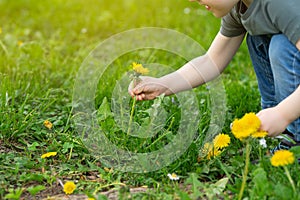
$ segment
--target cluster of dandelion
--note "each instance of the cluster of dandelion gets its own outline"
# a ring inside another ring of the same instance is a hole
[[[204,144],[204,146],[202,150],[202,155],[203,155],[209,160],[215,157],[215,156],[219,156],[221,154],[225,147],[229,146],[230,142],[230,138],[229,135],[221,133],[214,138],[213,142],[209,142]]]
[[[64,184],[58,179],[60,183],[60,184],[63,188],[63,190],[65,193],[66,195],[71,194],[75,191],[76,187],[75,183],[71,181],[68,181]],[[53,157],[57,155],[57,152],[49,152],[42,154],[41,157],[44,161],[44,159],[50,159],[48,158]],[[52,129],[53,125],[49,120],[45,120],[43,123],[44,126],[50,130]]]
[[[63,190],[65,193],[65,194],[69,195],[67,194],[72,194],[76,188],[76,186],[74,182],[70,181],[67,181],[64,185],[61,181],[61,180],[58,179],[60,183],[60,184],[63,188]],[[43,159],[45,159],[56,156],[57,154],[57,152],[48,152],[41,155],[42,160]]]
[[[232,124],[231,130],[234,136],[238,139],[246,142],[246,158],[242,184],[239,195],[238,199],[242,199],[243,193],[246,183],[247,175],[248,171],[249,159],[251,146],[250,146],[248,138],[263,138],[268,135],[266,131],[264,131],[260,130],[261,122],[259,118],[254,114],[256,113],[247,113],[240,119],[235,119],[233,123]],[[286,166],[287,165],[294,163],[295,159],[293,153],[288,150],[277,150],[271,158],[271,164],[276,167],[282,166],[283,167],[288,178],[291,184],[294,191],[295,192],[296,192],[295,185]]]
[[[234,136],[238,139],[243,140],[249,137],[256,138],[262,138],[268,135],[266,131],[259,130],[261,123],[260,119],[257,117],[255,113],[247,113],[240,119],[235,119],[232,124],[231,130]]]
[[[231,129],[232,132],[235,137],[240,140],[244,142],[246,142],[245,164],[242,183],[238,197],[239,200],[241,200],[243,196],[244,189],[245,189],[248,171],[250,156],[251,147],[249,142],[249,138],[263,138],[268,135],[266,131],[264,131],[260,130],[261,123],[260,119],[255,115],[257,114],[250,112],[252,113],[247,113],[240,119],[235,119],[232,124]]]

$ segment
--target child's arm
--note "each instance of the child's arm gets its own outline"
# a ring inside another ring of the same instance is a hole
[[[235,54],[244,38],[244,34],[236,37],[226,37],[219,33],[218,33],[206,54],[202,56],[196,58],[192,60],[176,71],[172,73],[166,75],[160,78],[155,78],[147,77],[140,83],[136,87],[129,91],[130,94],[138,100],[146,100],[153,99],[157,96],[163,93],[166,95],[170,95],[178,92],[194,88],[217,77],[225,68],[231,60]]]
[[[277,106],[260,111],[257,115],[260,118],[261,122],[261,129],[267,131],[269,136],[273,136],[272,137],[276,136],[284,131],[289,124],[295,120],[300,117],[300,86],[298,86],[298,88],[289,96],[277,105]]]
[[[297,49],[300,51],[300,38],[296,44]]]
[[[260,129],[263,130],[267,131],[269,136],[273,137],[278,135],[284,131],[289,124],[295,120],[300,117],[300,86],[298,86],[298,88],[289,96],[277,105],[277,106],[270,108],[265,109],[260,111],[257,115],[260,119],[261,121],[261,125]],[[296,44],[297,49],[300,51],[300,38]]]

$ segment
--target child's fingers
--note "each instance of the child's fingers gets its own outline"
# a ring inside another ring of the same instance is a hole
[[[142,85],[137,85],[133,90],[134,94],[137,95],[144,93],[144,86]]]
[[[135,96],[136,100],[140,101],[145,100],[145,94],[139,94],[141,95],[137,95]]]

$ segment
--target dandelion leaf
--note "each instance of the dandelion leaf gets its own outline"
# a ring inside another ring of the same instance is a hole
[[[206,192],[205,192],[208,198],[208,199],[212,199],[218,195],[220,195],[222,193],[226,186],[228,182],[229,178],[225,177],[225,178],[219,180],[215,183],[210,185],[208,189],[205,189]]]
[[[187,179],[185,183],[186,184],[190,184],[192,187],[192,196],[191,194],[192,199],[196,199],[202,196],[202,193],[200,192],[200,188],[203,187],[203,183],[201,183],[198,179],[198,175],[195,173],[191,173]]]
[[[268,193],[272,192],[272,185],[270,185],[268,181],[267,174],[263,168],[259,167],[260,168],[255,169],[252,174],[253,177],[253,181],[254,185],[252,191],[251,190],[251,195],[253,199],[259,199],[263,198],[263,197],[268,195]]]
[[[98,110],[98,120],[101,121],[105,120],[106,119],[111,116],[113,116],[113,113],[112,113],[108,102],[106,97],[104,97],[104,98],[101,105],[100,106]]]
[[[298,158],[300,157],[300,146],[295,146],[291,148],[290,151],[293,152],[293,153],[297,159]]]

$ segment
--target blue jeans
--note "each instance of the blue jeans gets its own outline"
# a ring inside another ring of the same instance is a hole
[[[247,37],[247,43],[250,55],[254,68],[258,82],[258,85],[261,96],[261,103],[262,109],[275,106],[289,95],[294,92],[296,88],[300,85],[300,52],[295,45],[290,42],[284,34],[278,34],[271,36],[252,36],[248,34]],[[300,141],[300,117],[287,127],[288,131],[294,134],[296,141]]]

